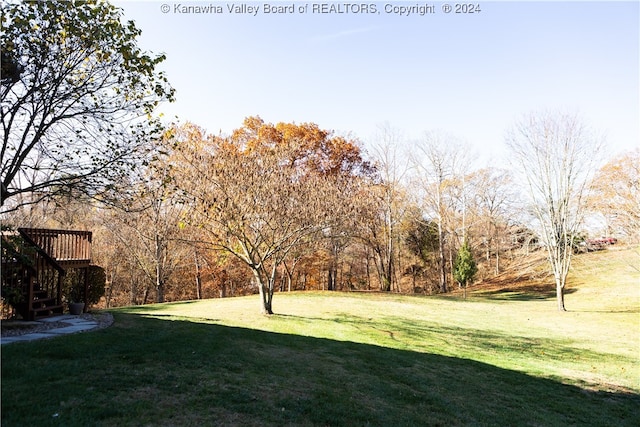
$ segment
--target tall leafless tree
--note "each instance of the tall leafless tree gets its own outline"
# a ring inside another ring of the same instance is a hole
[[[425,214],[429,216],[436,222],[438,230],[438,265],[440,273],[440,286],[442,292],[447,292],[447,262],[446,255],[448,234],[451,240],[451,234],[447,232],[446,222],[455,198],[452,192],[453,185],[463,177],[470,165],[469,148],[453,136],[442,132],[428,132],[416,144],[417,153],[412,157],[414,165],[417,184],[420,191]]]
[[[371,223],[366,241],[372,247],[376,260],[376,265],[381,284],[381,290],[388,291],[392,290],[396,284],[396,262],[398,249],[397,244],[399,237],[399,224],[402,220],[407,204],[405,187],[409,166],[408,161],[401,151],[403,140],[400,131],[387,124],[379,125],[373,150],[374,162],[380,181],[372,190],[373,201],[375,205],[373,209],[379,217],[375,224]]]
[[[548,259],[555,281],[558,310],[565,311],[564,293],[573,252],[573,246],[583,219],[589,189],[588,184],[596,170],[602,141],[591,131],[577,115],[560,112],[537,112],[526,116],[515,124],[507,134],[507,143],[510,149],[514,163],[520,173],[525,184],[532,210],[535,216],[542,241],[546,248]]]

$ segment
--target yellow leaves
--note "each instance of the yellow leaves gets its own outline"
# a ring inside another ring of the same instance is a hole
[[[613,159],[600,169],[593,180],[589,202],[590,209],[603,215],[607,218],[609,227],[616,232],[622,232],[630,236],[636,236],[640,231],[640,178],[640,149],[636,149]]]
[[[173,139],[176,134],[176,128],[173,126],[164,130],[162,137],[162,139],[167,140]]]

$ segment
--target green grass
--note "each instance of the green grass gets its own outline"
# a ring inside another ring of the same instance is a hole
[[[116,323],[108,329],[36,342],[2,346],[2,426],[50,426],[313,425],[534,425],[637,425],[640,420],[640,275],[624,261],[626,252],[609,252],[578,257],[567,301],[568,313],[556,313],[554,297],[539,291],[527,291],[526,283],[511,291],[520,295],[514,299],[478,288],[466,300],[456,297],[417,297],[382,294],[313,292],[275,295],[273,317],[260,316],[258,296],[125,308],[113,311]]]

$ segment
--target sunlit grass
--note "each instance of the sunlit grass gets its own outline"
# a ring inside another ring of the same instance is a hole
[[[159,305],[152,308],[136,307],[124,311],[164,319],[177,319],[359,343],[474,360],[543,377],[559,378],[567,382],[602,389],[621,387],[640,391],[640,378],[636,375],[640,344],[640,312],[556,312],[554,300],[511,301],[474,298],[464,300],[447,298],[415,297],[374,294],[317,292],[278,294],[274,300],[276,315],[268,317],[259,314],[258,298],[252,297]]]
[[[390,294],[313,292],[276,294],[273,316],[261,316],[257,296],[123,308],[115,311],[116,324],[107,330],[24,344],[13,344],[2,347],[2,425],[505,425],[636,425],[640,414],[640,314],[638,286],[639,274],[625,263],[623,251],[592,254],[577,259],[567,302],[569,313],[556,312],[554,299],[520,291],[517,300],[476,289],[467,297],[419,297]],[[37,392],[44,387],[55,392]]]

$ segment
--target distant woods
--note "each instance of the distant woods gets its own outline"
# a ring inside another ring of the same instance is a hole
[[[110,306],[260,293],[260,308],[266,313],[272,313],[274,293],[299,290],[379,291],[429,294],[445,292],[500,274],[504,267],[525,254],[545,246],[530,210],[532,200],[527,198],[510,170],[474,166],[469,157],[470,148],[450,135],[429,133],[421,140],[406,144],[386,128],[365,152],[362,143],[319,128],[316,124],[267,123],[258,117],[250,117],[229,135],[211,135],[192,123],[170,126],[156,143],[156,156],[142,172],[143,179],[130,182],[123,192],[118,208],[108,208],[75,198],[53,197],[49,202],[26,206],[6,217],[5,223],[27,226],[81,227],[94,229],[95,262],[106,269],[108,287],[104,303]],[[638,151],[616,157],[593,173],[585,215],[601,225],[590,233],[606,233],[628,241],[637,241]],[[461,259],[473,268],[462,272]],[[591,231],[580,227],[583,236]]]
[[[562,295],[572,253],[586,237],[614,236],[621,241],[638,242],[640,223],[640,149],[621,154],[605,162],[595,163],[595,137],[580,118],[560,113],[536,113],[515,124],[506,138],[514,161],[512,170],[476,165],[471,147],[450,133],[430,132],[410,141],[398,130],[384,125],[374,139],[363,142],[323,129],[313,123],[266,123],[259,117],[249,117],[229,135],[212,135],[191,122],[166,126],[154,112],[159,103],[174,99],[174,91],[158,67],[166,57],[142,51],[136,44],[140,31],[133,22],[122,22],[122,11],[106,2],[64,2],[14,2],[2,4],[1,154],[0,215],[4,227],[41,227],[91,229],[94,233],[94,263],[105,268],[107,287],[104,305],[109,306],[229,296],[258,293],[264,313],[272,313],[274,293],[298,290],[352,290],[432,294],[444,293],[502,273],[504,267],[522,255],[546,247],[558,291],[560,309],[564,309]]]

